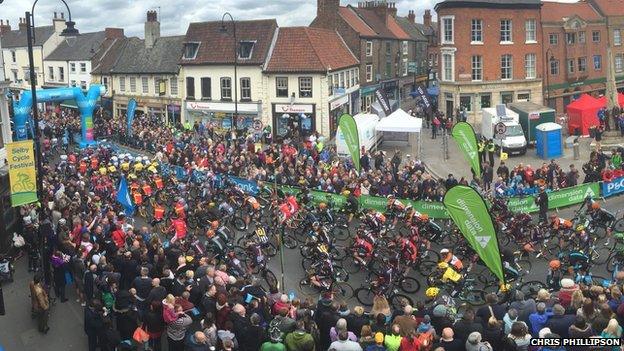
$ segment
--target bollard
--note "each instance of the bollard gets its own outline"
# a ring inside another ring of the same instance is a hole
[[[578,138],[574,140],[573,146],[573,150],[574,160],[579,160],[580,158],[580,152],[579,147]]]

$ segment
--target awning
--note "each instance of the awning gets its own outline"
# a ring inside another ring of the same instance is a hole
[[[401,109],[398,109],[387,117],[386,118],[382,118],[375,128],[377,131],[400,132],[416,133],[420,133],[422,126],[422,119],[410,116],[410,115]]]
[[[60,104],[60,106],[77,109],[78,107],[75,100],[73,99],[69,99],[71,100],[63,100]]]

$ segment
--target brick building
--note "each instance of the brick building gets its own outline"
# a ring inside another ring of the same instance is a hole
[[[608,37],[606,38],[607,42],[607,46],[611,47],[612,55],[611,61],[614,66],[618,91],[624,91],[624,47],[622,37],[624,34],[624,7],[621,1],[611,0],[589,0],[589,1],[593,8],[597,10],[602,16],[606,18]],[[606,66],[608,58],[604,59]]]
[[[540,58],[542,51],[540,8],[541,4],[539,0],[446,0],[435,5],[438,18],[438,30],[440,37],[439,73],[438,78],[440,85],[439,109],[451,115],[460,106],[468,111],[469,121],[479,123],[482,108],[519,101],[542,102],[542,64]]]
[[[415,23],[428,41],[427,50],[428,65],[431,69],[429,73],[429,79],[430,83],[436,84],[435,80],[436,80],[438,70],[439,54],[439,43],[438,26],[437,22],[432,22],[431,10],[425,10],[423,16],[423,23]]]
[[[390,100],[398,101],[402,99],[401,92],[406,90],[405,86],[413,86],[413,76],[407,72],[408,62],[415,62],[415,56],[414,51],[404,50],[412,39],[401,27],[396,20],[397,10],[394,2],[382,1],[368,1],[359,3],[357,7],[349,5],[340,7],[340,0],[317,0],[317,16],[309,26],[337,30],[349,48],[360,61],[360,90],[354,94],[360,95],[350,97],[353,102],[358,97],[361,101],[361,110],[369,111],[374,101],[374,92],[379,89],[383,90]]]
[[[544,73],[545,99],[547,105],[560,112],[564,111],[565,107],[582,93],[604,94],[605,86],[605,79],[608,65],[606,53],[608,38],[606,30],[606,19],[587,2],[567,3],[544,2],[542,8],[543,61],[546,66]]]

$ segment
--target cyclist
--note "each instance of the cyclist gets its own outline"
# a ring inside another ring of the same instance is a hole
[[[171,221],[172,222],[170,227],[168,231],[174,233],[174,237],[170,241],[173,242],[184,239],[186,237],[187,231],[187,226],[185,221],[183,217],[180,217],[174,216]]]
[[[327,288],[326,284],[324,284],[324,280],[330,279],[333,281],[334,272],[333,274],[333,263],[330,258],[329,254],[325,254],[323,258],[312,264],[308,272],[310,275],[310,283],[315,286],[319,288]]]
[[[243,209],[245,226],[245,230],[247,229],[251,221],[251,218],[259,218],[260,210],[260,204],[256,198],[250,195],[245,197],[243,204]]]
[[[254,233],[253,239],[246,242],[245,249],[248,255],[251,259],[248,265],[248,273],[250,273],[254,268],[259,267],[264,268],[266,265],[266,259],[263,253],[262,249],[262,245],[268,242],[268,237],[265,230],[262,228],[257,228]]]
[[[559,242],[560,246],[563,246],[565,239],[569,234],[573,227],[572,221],[558,217],[554,212],[550,217],[550,225],[551,229],[555,231],[555,236],[559,238]]]
[[[165,213],[165,207],[163,206],[158,202],[156,202],[154,206],[154,212],[152,226],[163,221]]]
[[[513,252],[508,248],[504,248],[501,253],[501,258],[504,270],[504,274],[508,281],[515,281],[519,277],[519,273],[515,266],[515,258]]]
[[[563,277],[564,273],[561,267],[561,261],[557,259],[554,259],[549,262],[549,269],[547,274],[546,281],[548,288],[554,291],[558,291],[560,288],[560,282]]]
[[[398,234],[395,239],[400,250],[401,258],[406,261],[407,271],[411,266],[411,265],[415,264],[418,258],[418,247],[409,237]]]
[[[349,190],[345,190],[342,194],[346,197],[345,211],[348,215],[347,223],[348,222],[350,224],[358,210],[359,206],[358,200],[354,193],[350,192]]]
[[[596,201],[591,200],[591,205],[587,207],[586,213],[591,219],[595,226],[604,228],[606,232],[607,236],[607,240],[604,245],[607,246],[610,244],[610,238],[612,235],[612,227],[616,219],[614,215],[605,209],[601,208],[600,203]]]
[[[360,231],[358,231],[355,236],[352,251],[354,259],[365,267],[372,257],[374,248],[373,243],[369,242],[364,236],[360,236]]]
[[[405,205],[396,199],[394,195],[391,194],[387,196],[386,212],[391,219],[392,217],[392,223],[390,229],[395,228],[398,221],[399,217],[404,217],[405,213]]]
[[[442,283],[449,284],[453,287],[453,291],[451,292],[451,296],[455,297],[457,293],[461,290],[464,284],[464,280],[462,275],[454,269],[454,266],[450,265],[446,262],[442,261],[437,265],[439,277],[438,278]]]
[[[448,249],[444,248],[440,251],[441,260],[446,263],[450,265],[455,269],[459,271],[463,270],[463,262]]]

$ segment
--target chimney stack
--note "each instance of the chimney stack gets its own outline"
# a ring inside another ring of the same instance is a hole
[[[11,31],[11,27],[9,23],[9,20],[6,21],[6,25],[4,22],[4,20],[0,20],[0,35],[7,33]]]
[[[317,21],[321,27],[328,29],[336,29],[338,21],[338,15],[340,4],[340,0],[317,0]]]
[[[110,39],[114,39],[119,38],[119,39],[124,37],[124,29],[122,28],[112,28],[108,27],[110,28],[105,28],[105,38]]]
[[[396,4],[394,2],[390,2],[386,5],[388,5],[388,14],[394,18],[396,18],[397,12]]]
[[[27,26],[26,19],[20,17],[19,30],[20,31],[25,31],[27,30]]]
[[[431,11],[429,10],[425,10],[423,17],[423,22],[424,26],[428,27],[431,26],[431,18],[432,20]]]
[[[59,17],[59,13],[55,12],[54,13],[54,17],[52,22],[54,29],[55,33],[56,33],[60,34],[66,27],[65,19],[64,18],[64,14],[61,12]]]
[[[409,10],[407,18],[408,18],[409,23],[410,23],[414,24],[415,22],[415,14],[414,10]]]
[[[157,13],[155,10],[147,11],[147,19],[145,23],[145,44],[146,48],[152,48],[157,40],[160,36],[160,24],[157,18]]]
[[[63,12],[59,13],[61,14],[61,19],[64,19],[64,13]]]

